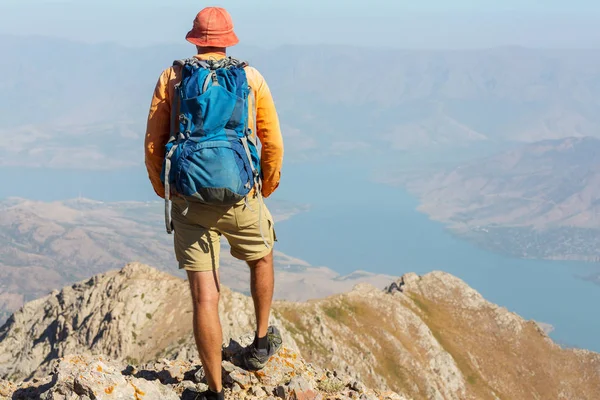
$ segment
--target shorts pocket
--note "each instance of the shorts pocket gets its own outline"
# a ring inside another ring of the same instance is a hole
[[[248,196],[248,199],[239,203],[234,206],[234,213],[236,220],[236,225],[239,230],[243,230],[255,227],[258,230],[259,214],[259,208],[261,205],[259,201],[255,198]],[[264,214],[263,212],[263,217],[267,217]]]
[[[269,229],[272,236],[272,239],[273,243],[276,242],[278,242],[276,233],[273,220],[271,219],[273,218],[269,218],[268,223],[269,221]]]

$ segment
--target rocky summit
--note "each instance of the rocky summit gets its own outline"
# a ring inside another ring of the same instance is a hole
[[[589,351],[563,348],[553,342],[536,322],[528,321],[488,301],[458,278],[442,272],[435,272],[422,276],[407,274],[382,289],[366,284],[357,285],[351,292],[306,302],[275,301],[271,322],[283,331],[285,349],[260,373],[248,373],[235,367],[227,361],[250,339],[254,321],[251,298],[222,287],[220,311],[224,329],[225,359],[223,365],[228,398],[343,399],[426,399],[438,400],[535,399],[596,400],[600,389],[600,355]],[[191,331],[191,302],[186,282],[144,265],[130,264],[121,270],[99,275],[27,304],[14,314],[0,330],[0,397],[56,399],[131,398],[186,398],[205,386]]]
[[[194,400],[198,393],[208,388],[203,369],[198,360],[184,361],[162,360],[137,366],[111,360],[105,356],[73,355],[56,360],[50,376],[17,385],[0,380],[0,398],[53,400],[60,399],[162,399],[166,400],[185,399]],[[224,387],[227,399],[326,399],[401,400],[406,398],[396,393],[368,390],[364,384],[348,375],[319,368],[308,363],[292,350],[284,347],[269,363],[263,371],[250,373],[235,366],[229,361],[223,361]],[[252,341],[251,337],[247,336],[239,342],[233,340],[224,351],[227,357],[234,357],[242,348],[240,342]]]

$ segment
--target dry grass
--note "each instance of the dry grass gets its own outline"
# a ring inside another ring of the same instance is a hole
[[[342,346],[356,349],[356,353],[370,353],[378,362],[373,366],[375,375],[381,377],[391,389],[407,393],[414,393],[414,386],[419,387],[419,377],[408,368],[399,364],[401,350],[398,346],[398,342],[409,343],[411,338],[404,337],[390,321],[394,321],[392,315],[383,315],[377,304],[372,304],[359,297],[341,296],[334,301],[328,302],[322,305],[322,311],[333,321],[329,321],[333,330],[341,332],[345,329],[352,331],[355,337],[348,338],[341,335],[337,342]],[[365,371],[361,371],[365,379],[365,383],[370,386],[378,385],[378,382]],[[370,338],[374,338],[376,345],[372,345]],[[417,400],[421,397],[413,397]]]
[[[342,295],[306,304],[289,304],[279,309],[285,328],[295,337],[302,337],[301,351],[309,361],[331,369],[340,367],[332,364],[332,355],[329,349],[332,339],[320,335],[322,325],[332,335],[338,349],[345,349],[335,355],[362,375],[364,383],[372,387],[379,386],[378,378],[382,378],[390,388],[417,400],[428,398],[425,376],[432,373],[425,371],[431,360],[430,350],[419,342],[422,333],[418,328],[418,324],[398,327],[399,320],[397,313],[399,307],[412,311],[416,321],[425,323],[440,346],[452,357],[465,380],[465,400],[510,399],[554,399],[561,391],[567,399],[598,400],[590,393],[597,393],[600,387],[600,356],[579,357],[548,342],[532,324],[517,322],[521,330],[512,330],[504,321],[513,318],[491,306],[473,310],[456,307],[452,300],[460,295],[452,292],[448,302],[433,301],[422,295],[405,293],[410,299],[398,303],[390,297],[365,297],[353,295]],[[407,360],[411,363],[403,366],[401,360]]]

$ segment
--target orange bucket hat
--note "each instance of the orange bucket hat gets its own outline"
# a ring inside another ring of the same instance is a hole
[[[225,9],[218,7],[207,7],[198,13],[194,21],[192,30],[189,31],[186,37],[187,41],[199,47],[230,47],[235,45],[240,41],[234,31],[233,22],[231,16]]]

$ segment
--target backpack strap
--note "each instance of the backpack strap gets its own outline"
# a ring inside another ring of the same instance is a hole
[[[246,120],[245,133],[241,140],[248,158],[252,170],[255,193],[259,200],[259,211],[258,209],[259,217],[259,229],[261,237],[267,249],[271,249],[269,242],[265,236],[263,229],[263,208],[265,207],[264,200],[262,196],[262,181],[260,175],[253,162],[250,150],[248,145],[248,141],[251,141],[258,150],[257,143],[258,139],[256,135],[256,103],[254,93],[252,87],[249,87],[249,93],[248,98],[252,102],[248,101],[248,114],[252,113],[253,117],[254,130],[250,130],[248,127],[248,117]]]
[[[178,146],[177,140],[179,135],[179,130],[177,122],[177,117],[179,105],[179,89],[176,87],[175,94],[175,98],[172,102],[171,107],[171,125],[169,142],[175,142],[165,157],[165,177],[164,181],[165,199],[165,218],[166,230],[168,234],[172,234],[173,230],[172,215],[172,204],[170,194],[171,189],[170,182],[171,158]]]
[[[255,168],[254,163],[252,159],[251,152],[248,145],[248,141],[251,141],[253,145],[257,148],[256,138],[253,137],[253,131],[249,130],[248,123],[250,112],[252,112],[254,119],[254,126],[256,123],[256,107],[253,90],[249,86],[249,93],[247,99],[247,111],[249,115],[246,119],[246,123],[244,129],[244,135],[241,139],[244,148],[246,153],[252,170],[253,178],[253,183],[255,187],[260,185],[260,178],[258,170]],[[249,101],[251,98],[252,102]]]
[[[251,100],[251,104],[249,104],[249,116],[251,112],[253,117],[253,122],[252,133],[253,134],[249,135],[250,139],[257,148],[258,140],[256,128],[257,126],[256,118],[257,120],[257,106],[255,97],[254,92],[252,87],[249,87],[249,99]]]
[[[167,233],[172,235],[173,229],[171,191],[170,175],[171,167],[171,158],[178,147],[178,143],[174,143],[169,152],[165,156],[165,180],[164,184],[165,196],[165,224]],[[171,103],[170,137],[168,142],[177,142],[181,135],[179,129],[179,121],[178,117],[180,104],[180,84],[176,84],[174,93],[175,95]],[[182,60],[175,60],[172,66],[184,66],[191,60],[187,59]]]

